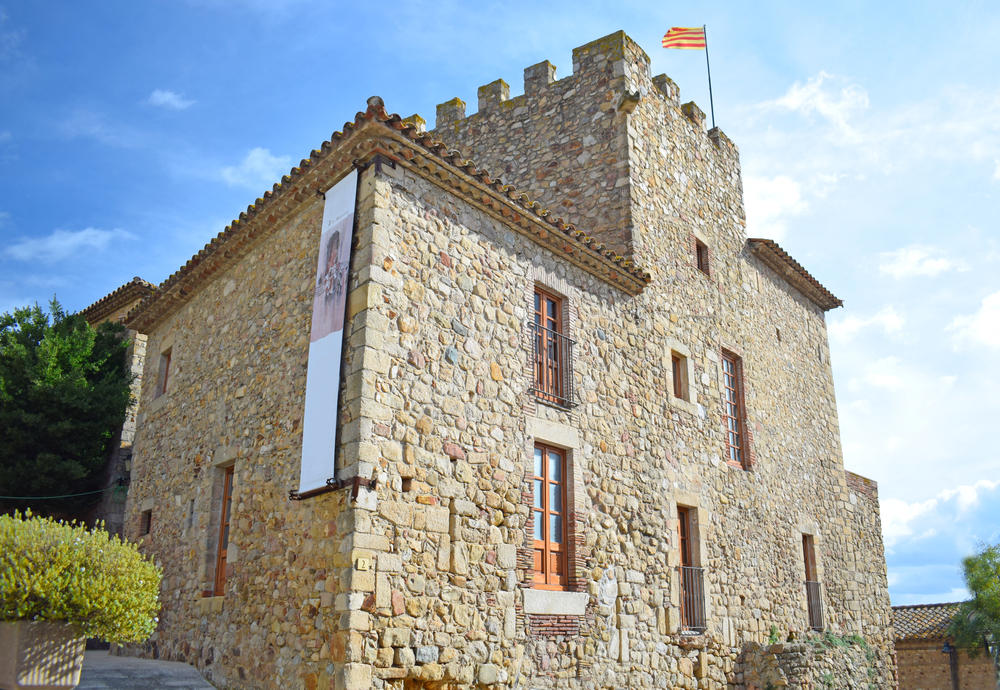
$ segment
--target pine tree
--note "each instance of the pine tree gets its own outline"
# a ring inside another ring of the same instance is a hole
[[[131,374],[125,358],[129,345],[121,325],[104,323],[94,330],[80,314],[67,314],[54,298],[47,315],[37,304],[0,315],[0,497],[50,496],[80,493],[99,490],[103,470],[123,422],[130,397]],[[29,508],[36,514],[67,517],[76,516],[88,505],[100,499],[99,493],[70,499],[28,500],[0,499],[0,512]]]

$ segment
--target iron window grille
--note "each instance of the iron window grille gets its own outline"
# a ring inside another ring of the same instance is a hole
[[[805,585],[808,607],[809,625],[812,630],[820,631],[824,629],[823,620],[821,585],[819,582],[806,580]]]
[[[683,630],[701,632],[706,631],[705,599],[704,592],[704,567],[680,566],[681,594],[681,622]]]
[[[533,321],[528,324],[531,331],[532,351],[534,370],[533,385],[529,390],[539,399],[567,408],[573,407],[573,348],[576,342],[563,334]]]

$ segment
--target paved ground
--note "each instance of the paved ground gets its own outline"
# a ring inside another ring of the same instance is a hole
[[[111,656],[105,650],[86,651],[80,683],[76,690],[155,690],[161,688],[176,690],[212,690],[213,686],[207,682],[195,668],[184,663],[126,657]]]

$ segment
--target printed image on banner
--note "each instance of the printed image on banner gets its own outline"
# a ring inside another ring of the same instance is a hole
[[[337,438],[337,418],[342,347],[356,196],[357,172],[352,171],[326,193],[314,290],[303,424],[302,453],[299,494],[325,487],[327,479],[335,475],[334,461]]]

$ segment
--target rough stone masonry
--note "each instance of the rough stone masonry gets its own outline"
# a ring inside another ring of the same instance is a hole
[[[459,99],[439,105],[435,131],[387,113],[377,97],[132,311],[128,325],[149,337],[126,527],[165,568],[161,626],[140,653],[194,663],[218,686],[234,688],[636,688],[893,687],[892,634],[876,487],[844,471],[824,314],[841,302],[773,242],[746,238],[738,150],[720,130],[704,130],[704,114],[665,76],[651,77],[648,56],[621,31],[574,50],[572,75],[558,80],[546,61],[525,70],[524,95],[513,98],[502,80],[480,88],[478,112],[467,117]],[[324,191],[353,168],[360,170],[342,385],[335,490],[297,502],[287,496],[297,483],[311,307]],[[563,504],[538,494],[536,447],[560,457]],[[551,299],[561,347],[539,351],[535,294]],[[223,589],[217,592],[220,536],[228,467],[233,474]],[[168,356],[171,384],[162,391],[156,375]],[[543,515],[560,539],[535,529]],[[741,454],[733,458],[731,429],[739,431]],[[544,371],[559,370],[558,391]]]

